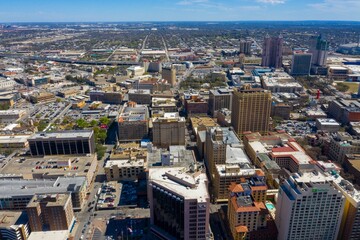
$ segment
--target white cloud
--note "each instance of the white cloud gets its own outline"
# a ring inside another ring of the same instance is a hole
[[[309,4],[309,6],[317,9],[323,11],[350,11],[360,7],[360,1],[358,0],[322,0],[321,2]]]
[[[184,0],[176,3],[178,4],[176,5],[191,5],[201,3],[206,3],[209,1],[207,0]]]
[[[260,3],[273,4],[283,4],[287,1],[285,0],[255,0]]]

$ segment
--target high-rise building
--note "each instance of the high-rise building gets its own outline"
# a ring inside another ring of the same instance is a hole
[[[295,53],[293,56],[292,61],[291,74],[294,75],[308,75],[310,74],[311,64],[312,54],[310,53]]]
[[[162,71],[162,78],[168,81],[168,83],[170,83],[173,88],[176,84],[176,69],[172,67],[168,67],[170,68],[163,68]]]
[[[322,35],[318,35],[320,36],[314,36],[311,38],[311,42],[310,51],[312,54],[312,64],[319,66],[326,66],[327,60],[328,51],[329,47],[329,42],[324,39],[323,39]]]
[[[282,66],[282,59],[283,43],[283,39],[282,35],[281,35],[277,37],[271,37],[267,34],[264,40],[262,54],[262,66],[264,66],[274,68],[281,68]]]
[[[171,145],[185,145],[185,122],[186,122],[184,117],[179,117],[179,113],[165,113],[163,117],[158,117],[153,119],[153,144],[158,147],[167,148]]]
[[[252,41],[250,40],[240,40],[240,48],[239,50],[240,54],[251,55],[251,51]]]
[[[218,127],[209,127],[206,132],[205,141],[205,150],[204,154],[205,162],[209,171],[212,180],[214,178],[214,174],[216,170],[216,164],[225,164],[227,157],[227,147],[231,145],[234,147],[239,146],[240,148],[241,143],[233,130],[225,127],[222,128]]]
[[[342,219],[345,201],[343,194],[335,187],[332,178],[316,171],[299,174],[298,172],[289,177],[280,187],[276,207],[276,215],[275,220],[278,230],[278,239],[316,239],[333,240],[337,239]]]
[[[24,240],[28,239],[30,232],[27,215],[25,211],[21,212],[11,211],[0,211],[0,239],[9,240]]]
[[[95,139],[93,130],[79,130],[75,131],[71,131],[49,132],[51,133],[43,132],[37,133],[28,139],[31,155],[35,156],[54,155],[75,155],[77,154],[82,155],[87,154],[91,154],[95,153]]]
[[[67,194],[55,194],[51,195],[35,195],[30,201],[26,208],[27,213],[29,218],[29,222],[30,228],[32,232],[37,231],[44,231],[48,230],[52,231],[63,230],[69,230],[75,219],[74,216],[71,198],[71,195]]]
[[[150,168],[149,173],[148,196],[150,208],[150,223],[152,232],[163,239],[207,239],[209,231],[209,213],[210,201],[207,186],[207,178],[205,173],[199,172],[191,173],[185,172],[183,167],[161,168]]]
[[[223,108],[231,109],[232,101],[232,91],[228,89],[224,88],[219,88],[221,89],[214,89],[209,91],[209,103],[208,101],[210,115],[214,117],[218,116],[217,115],[217,112]]]
[[[232,102],[232,109],[231,120],[234,130],[237,134],[241,136],[244,132],[248,131],[255,132],[259,132],[263,134],[267,133],[269,129],[269,124],[271,108],[272,97],[271,92],[263,89],[257,88],[252,88],[246,85],[241,89],[235,89],[233,93]]]

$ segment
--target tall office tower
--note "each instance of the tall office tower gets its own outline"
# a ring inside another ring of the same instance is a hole
[[[48,230],[52,231],[63,230],[69,230],[75,219],[74,216],[71,198],[71,195],[67,194],[55,194],[51,195],[35,195],[30,201],[26,208],[27,213],[29,218],[29,222],[30,228],[32,232],[37,231],[41,231]]]
[[[199,172],[191,173],[185,172],[183,167],[164,168],[150,168],[149,173],[148,196],[150,208],[150,223],[151,231],[162,239],[207,239],[209,231],[209,208],[210,202],[207,187],[207,178],[205,173]]]
[[[283,39],[282,35],[279,35],[279,37],[271,37],[267,34],[264,40],[262,54],[262,66],[274,68],[281,68],[282,66],[282,59],[283,43]]]
[[[312,64],[319,66],[326,66],[328,51],[329,45],[328,41],[324,40],[321,34],[317,37],[315,36],[311,38],[311,44],[310,51],[312,54]]]
[[[278,239],[314,239],[333,240],[337,239],[341,223],[345,201],[343,194],[339,190],[335,188],[332,178],[321,173],[315,171],[301,174],[296,173],[291,176],[280,186],[276,208],[276,215],[275,220],[278,230]]]
[[[232,90],[225,88],[222,88],[218,89],[214,89],[209,91],[209,102],[208,102],[210,114],[211,116],[216,117],[218,111],[224,108],[231,109],[232,99]]]
[[[311,64],[312,54],[310,53],[294,53],[292,60],[291,74],[294,75],[308,75],[310,74]]]
[[[252,41],[248,40],[240,40],[240,48],[239,50],[240,54],[251,55],[251,49]]]
[[[172,145],[185,145],[185,123],[186,121],[184,117],[180,117],[178,113],[165,113],[163,117],[153,118],[153,144],[158,147],[167,148]]]
[[[168,83],[170,83],[173,88],[176,84],[176,69],[172,67],[167,67],[169,68],[163,68],[162,71],[162,78],[168,81]]]
[[[232,108],[231,121],[235,131],[240,137],[245,131],[258,132],[262,134],[266,134],[269,129],[269,125],[271,106],[272,97],[271,92],[263,89],[257,88],[252,88],[248,85],[246,85],[241,88],[235,89],[233,93],[232,104]]]
[[[87,154],[91,154],[95,153],[95,139],[93,130],[78,130],[76,131],[66,131],[52,132],[48,133],[44,132],[37,133],[32,136],[28,139],[31,155],[35,156],[52,155],[58,155]]]

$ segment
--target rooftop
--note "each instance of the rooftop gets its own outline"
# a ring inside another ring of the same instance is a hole
[[[46,206],[51,207],[55,206],[59,206],[61,207],[65,205],[68,200],[70,196],[69,194],[36,194],[31,200],[27,206],[28,207],[34,207],[43,202],[47,202]]]
[[[69,131],[49,132],[42,132],[36,133],[28,139],[31,140],[39,140],[41,139],[45,140],[67,139],[71,139],[86,138],[90,138],[93,134],[93,130],[78,130],[74,131]]]
[[[26,224],[27,222],[27,217],[25,212],[17,211],[0,211],[0,229],[3,228],[8,228],[14,225]]]
[[[79,190],[83,186],[86,181],[85,177],[73,177],[71,178],[59,177],[56,179],[45,179],[37,180],[39,179],[31,180],[4,178],[0,179],[0,194],[1,198],[10,198],[13,196],[31,196],[35,194],[53,194],[60,193],[75,192]]]
[[[35,232],[31,232],[30,236],[29,236],[28,240],[36,240],[43,239],[60,240],[67,240],[69,236],[69,231],[67,230],[64,230],[60,231],[49,231]]]
[[[208,202],[209,196],[207,189],[207,183],[208,181],[205,173],[200,172],[192,173],[188,173],[185,168],[180,167],[164,168],[151,168],[149,171],[149,177],[150,181],[170,191],[179,196],[181,196],[187,199],[195,199],[199,202]]]
[[[96,155],[84,156],[58,155],[48,155],[50,156],[39,157],[15,158],[7,164],[4,168],[0,169],[0,176],[20,176],[26,179],[40,178],[45,177],[49,177],[53,176],[55,178],[59,176],[86,176],[90,167],[96,161]]]

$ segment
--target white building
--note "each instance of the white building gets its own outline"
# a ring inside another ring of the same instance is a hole
[[[300,175],[297,173],[289,177],[280,187],[276,207],[276,215],[275,220],[278,230],[278,239],[284,240],[287,239],[320,239],[333,240],[337,239],[341,223],[345,203],[345,199],[343,195],[339,190],[335,188],[332,178],[321,173],[314,171]]]
[[[149,171],[148,198],[150,202],[150,210],[151,220],[150,218],[151,229],[154,234],[165,239],[206,239],[209,232],[209,214],[210,200],[207,188],[207,179],[206,174],[201,172],[187,173],[185,168],[179,167],[173,168],[151,168]]]
[[[340,129],[340,124],[333,119],[324,118],[316,119],[316,126],[318,130],[329,132],[338,132]]]

